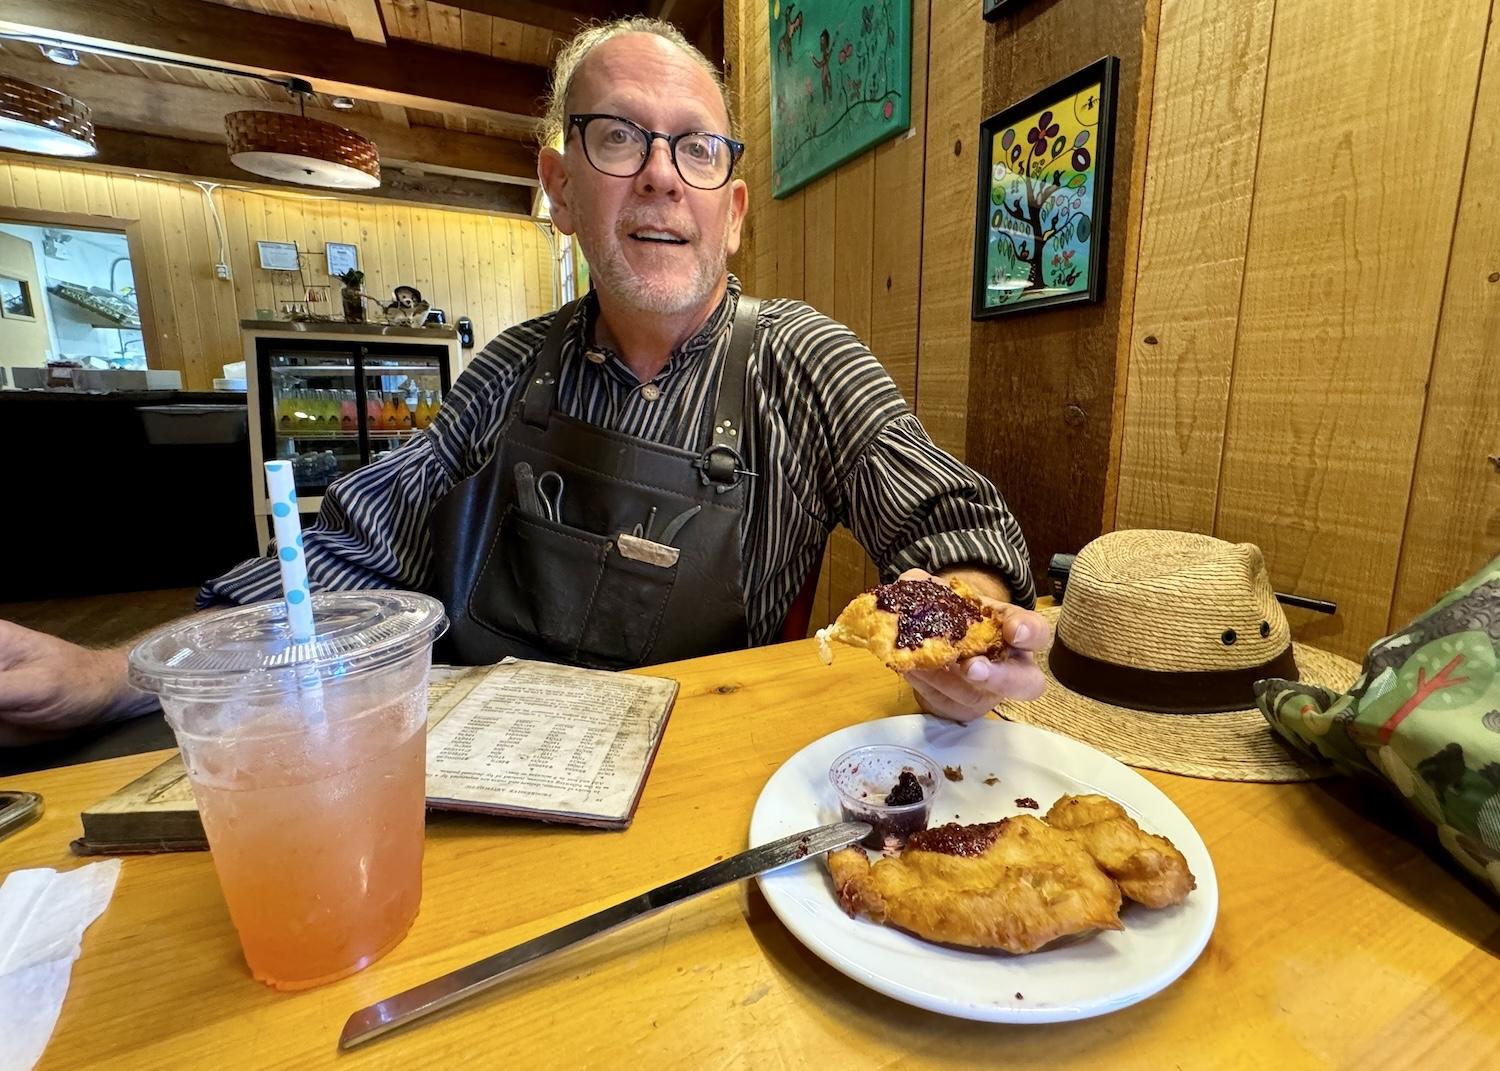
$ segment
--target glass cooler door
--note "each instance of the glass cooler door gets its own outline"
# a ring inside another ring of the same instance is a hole
[[[441,346],[405,345],[398,348],[362,348],[359,390],[363,429],[366,436],[368,462],[378,461],[430,424],[444,402],[449,385],[446,350]]]
[[[321,497],[330,481],[364,464],[359,416],[359,396],[355,353],[352,347],[325,349],[306,344],[279,348],[267,355],[268,390],[263,392],[262,405],[267,411],[265,456],[292,461],[298,498]]]

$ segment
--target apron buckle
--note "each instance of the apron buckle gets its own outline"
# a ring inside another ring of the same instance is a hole
[[[743,476],[759,475],[743,467],[744,461],[741,455],[732,447],[722,444],[716,444],[709,447],[701,457],[692,463],[694,468],[698,470],[701,483],[706,486],[713,483],[716,493],[722,494],[738,486]]]

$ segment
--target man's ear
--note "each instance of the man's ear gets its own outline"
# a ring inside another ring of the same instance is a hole
[[[742,227],[748,208],[748,192],[746,184],[742,180],[734,179],[731,184],[728,228],[726,234],[726,255],[732,255],[738,251],[741,240]]]
[[[575,233],[569,196],[566,161],[562,153],[551,147],[545,147],[540,150],[538,161],[538,177],[549,201],[552,221],[557,230],[566,235],[571,235]]]

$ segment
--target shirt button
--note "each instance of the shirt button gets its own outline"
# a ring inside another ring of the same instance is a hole
[[[642,397],[647,401],[655,401],[660,397],[662,392],[660,388],[653,383],[647,383],[641,389]]]
[[[587,360],[596,365],[605,363],[606,357],[603,352],[596,350],[589,350],[586,354]]]

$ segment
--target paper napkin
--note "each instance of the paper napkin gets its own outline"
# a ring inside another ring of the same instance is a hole
[[[0,1071],[30,1071],[39,1060],[55,1027],[68,988],[73,961],[80,955],[82,934],[110,903],[122,863],[116,859],[86,865],[64,873],[47,868],[13,871],[0,886]]]

